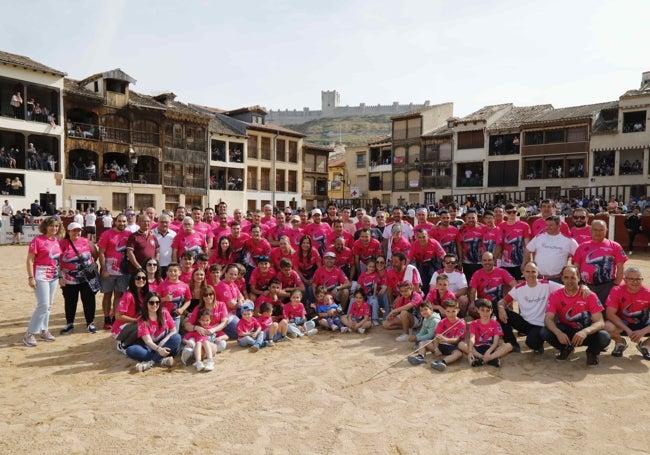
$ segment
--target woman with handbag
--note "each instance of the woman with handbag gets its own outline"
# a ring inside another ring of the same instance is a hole
[[[68,225],[66,237],[60,241],[61,255],[61,274],[59,283],[62,289],[64,300],[66,324],[60,332],[63,335],[71,333],[74,328],[74,322],[79,296],[81,296],[87,331],[95,334],[97,330],[94,324],[96,305],[95,295],[99,288],[99,284],[96,263],[98,252],[96,244],[81,236],[82,228],[79,223],[73,222]]]

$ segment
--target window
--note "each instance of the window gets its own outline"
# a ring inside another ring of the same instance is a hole
[[[258,136],[253,135],[249,135],[248,140],[248,142],[247,157],[257,159],[259,155],[258,150]]]
[[[476,130],[474,131],[467,131],[458,133],[458,149],[484,148],[484,137],[483,130]]]
[[[402,140],[406,139],[407,129],[407,122],[408,121],[404,120],[393,121],[393,140]]]
[[[587,127],[581,127],[577,128],[571,128],[567,129],[567,142],[583,142],[588,140],[588,134]]]
[[[519,154],[519,134],[505,134],[503,135],[494,135],[490,136],[489,151],[489,155],[493,156],[500,155]]]
[[[288,171],[288,191],[291,192],[297,192],[297,171]]]
[[[564,134],[564,130],[562,129],[558,129],[560,130],[549,130],[545,132],[545,143],[553,143],[564,142],[565,140]]]
[[[174,124],[173,126],[173,130],[172,147],[177,148],[183,148],[183,128],[181,124]]]
[[[258,190],[257,169],[256,167],[248,167],[247,170],[247,184],[246,186],[248,190]]]
[[[144,210],[148,207],[155,207],[154,200],[154,195],[150,194],[134,194],[134,209],[137,211]]]
[[[185,197],[185,201],[186,207],[190,207],[195,206],[202,207],[202,196],[198,195],[186,195]]]
[[[283,139],[277,139],[276,144],[276,160],[279,161],[285,161],[286,159],[286,141]]]
[[[226,142],[218,140],[211,140],[211,160],[216,161],[226,161]]]
[[[261,140],[261,159],[270,161],[271,157],[271,139],[268,137],[262,137]]]
[[[305,177],[303,180],[303,195],[308,196],[313,196],[314,194],[314,179],[311,177]]]
[[[316,166],[315,171],[320,173],[324,173],[327,172],[327,159],[328,157],[324,155],[317,155],[316,158]]]
[[[166,162],[164,163],[163,178],[163,185],[167,186],[182,187],[184,186],[183,181],[183,171],[181,163]]]
[[[407,122],[407,137],[410,139],[415,138],[419,138],[421,135],[421,130],[422,118],[416,118],[414,119],[409,119]]]
[[[260,189],[264,191],[269,191],[271,190],[270,179],[270,169],[266,168],[262,168],[261,170],[260,185]]]
[[[275,191],[285,192],[285,171],[283,170],[276,170],[275,189]]]
[[[461,187],[483,186],[483,162],[472,162],[470,163],[459,163],[457,166],[457,177],[456,186]]]
[[[393,184],[394,190],[398,191],[407,189],[406,188],[406,175],[405,173],[400,171],[401,172],[395,172],[394,177]]]
[[[303,165],[304,171],[311,172],[313,172],[315,168],[315,156],[311,153],[306,153],[304,157],[304,161]]]
[[[624,150],[620,151],[619,162],[620,166],[619,171],[619,175],[642,174],[643,170],[643,153],[644,153],[642,149],[638,149],[634,150]]]
[[[0,178],[1,192],[3,196],[9,195],[18,196],[25,196],[25,185],[26,183],[24,174],[6,173],[2,172],[4,173],[0,173]],[[21,207],[17,207],[18,209]]]
[[[157,123],[149,120],[135,120],[133,123],[133,142],[136,144],[141,144],[157,146],[159,145],[159,128]]]
[[[593,173],[593,177],[600,176],[614,176],[615,152],[613,151],[604,151],[600,152],[594,152]]]
[[[635,112],[625,112],[623,115],[623,133],[643,132],[646,128],[646,111],[637,111]]]
[[[297,142],[291,141],[288,142],[289,148],[289,156],[288,161],[291,163],[297,163],[298,161],[298,155],[297,151],[298,147],[297,146]]]
[[[358,169],[367,167],[366,166],[366,154],[364,153],[360,153],[362,154],[357,154],[356,159],[356,166]]]
[[[382,189],[382,185],[381,178],[380,176],[370,176],[369,181],[369,190],[372,191],[378,191]]]
[[[127,199],[128,193],[122,193],[112,192],[112,211],[123,211],[127,206]]]
[[[493,161],[488,163],[488,187],[515,186],[519,186],[519,163],[516,159],[511,161]]]
[[[184,177],[185,177],[184,186],[188,187],[199,188],[206,188],[205,175],[205,166],[196,164],[189,164],[186,165]]]
[[[101,140],[125,143],[130,143],[130,138],[129,123],[127,119],[118,115],[108,114],[102,117],[102,123],[99,129],[99,135]]]

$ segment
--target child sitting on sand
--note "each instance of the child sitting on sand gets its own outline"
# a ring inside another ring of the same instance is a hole
[[[340,317],[342,310],[341,306],[336,303],[332,295],[326,294],[324,297],[322,302],[317,304],[317,311],[319,319],[319,323],[324,327],[336,331],[342,328],[343,324]]]
[[[267,342],[264,341],[265,335],[259,322],[253,316],[253,312],[254,306],[252,302],[246,301],[240,306],[242,318],[237,324],[238,344],[243,347],[249,347],[250,352],[257,352],[259,349],[267,346]]]
[[[435,334],[436,327],[440,321],[440,316],[437,312],[433,311],[433,307],[432,303],[428,301],[424,301],[420,306],[420,312],[423,318],[422,321],[422,326],[418,334],[409,336],[409,341],[415,342],[416,354],[408,357],[408,361],[413,365],[419,365],[425,363],[425,356],[427,351],[434,352],[436,347],[433,341]]]
[[[283,319],[278,322],[274,322],[272,314],[273,310],[273,305],[267,302],[261,304],[259,311],[259,315],[257,319],[260,324],[265,335],[265,340],[268,346],[273,346],[275,341],[284,341],[289,340],[287,333],[288,323],[286,319]]]
[[[295,338],[296,336],[301,337],[305,335],[313,335],[318,332],[313,321],[306,319],[306,312],[302,300],[302,292],[296,288],[291,294],[289,303],[285,304],[283,310],[283,314],[284,320],[288,321],[288,331],[289,335]]]
[[[502,342],[503,332],[501,325],[495,320],[491,318],[492,312],[492,303],[486,299],[476,299],[475,306],[479,314],[480,318],[471,322],[469,330],[468,360],[471,366],[475,367],[487,364],[497,367],[501,367],[501,362],[500,358],[506,355],[512,351],[512,344]]]
[[[459,306],[455,300],[448,299],[443,302],[445,318],[440,321],[435,330],[435,342],[434,355],[443,355],[443,359],[435,360],[430,365],[432,369],[443,372],[446,368],[447,364],[454,362],[462,358],[463,352],[467,353],[467,346],[464,341],[466,332],[466,322],[462,319],[458,318]]]
[[[444,274],[439,274],[436,278],[435,288],[431,288],[424,300],[433,304],[432,309],[442,315],[444,311],[442,304],[447,299],[457,300],[455,294],[449,290],[449,278]]]
[[[185,334],[182,341],[185,346],[189,347],[193,347],[196,361],[194,365],[197,371],[205,371],[209,372],[214,370],[214,357],[215,353],[213,344],[206,335],[202,335],[196,331],[190,331]],[[205,329],[211,329],[212,312],[207,307],[199,310],[197,317],[196,324]],[[202,361],[203,355],[205,351],[206,364],[204,365]]]
[[[354,300],[348,310],[348,314],[342,317],[341,320],[345,327],[341,329],[341,333],[356,331],[361,334],[364,334],[368,329],[372,327],[371,316],[371,310],[370,306],[366,300],[366,293],[362,288],[358,288],[354,293]]]

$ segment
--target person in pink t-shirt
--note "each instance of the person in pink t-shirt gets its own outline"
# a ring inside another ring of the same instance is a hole
[[[273,346],[274,343],[278,341],[292,341],[287,335],[288,325],[288,321],[284,318],[279,321],[275,322],[272,314],[275,306],[268,302],[265,302],[260,305],[257,319],[260,324],[265,335],[265,340],[268,346]]]
[[[53,217],[45,219],[39,226],[40,235],[34,238],[30,243],[26,263],[28,284],[35,292],[37,305],[32,315],[26,332],[23,338],[23,343],[28,347],[35,347],[37,343],[35,335],[40,335],[41,340],[50,342],[56,340],[49,330],[49,318],[59,277],[59,261],[61,253],[59,238],[62,223]]]
[[[421,316],[419,312],[419,305],[423,300],[421,294],[415,291],[413,283],[409,281],[403,281],[398,286],[400,292],[400,296],[394,300],[394,309],[389,312],[383,324],[384,328],[389,330],[394,329],[402,329],[402,334],[397,337],[395,341],[408,341],[410,329],[419,327],[421,323]]]
[[[456,300],[456,297],[453,292],[449,290],[449,278],[444,274],[436,276],[436,286],[430,290],[424,299],[424,301],[432,303],[432,309],[442,314],[444,313],[443,302],[449,299]]]
[[[237,323],[238,344],[243,347],[249,347],[250,352],[257,352],[259,349],[267,346],[267,342],[264,341],[265,335],[259,322],[253,316],[253,303],[249,301],[241,305],[241,311],[242,319]]]
[[[341,332],[352,332],[356,331],[361,334],[363,334],[372,327],[371,318],[371,309],[366,300],[366,293],[360,288],[353,293],[354,300],[350,305],[348,313],[340,319],[347,330],[342,329]]]
[[[183,343],[188,346],[192,346],[194,350],[194,357],[197,359],[194,365],[197,371],[210,371],[214,370],[214,358],[215,352],[208,336],[193,330],[185,333],[183,337]],[[210,310],[206,308],[198,309],[195,326],[201,327],[205,330],[210,330],[212,323],[212,315]],[[202,360],[204,352],[207,359],[205,365]]]
[[[466,335],[466,322],[458,317],[459,309],[458,303],[454,300],[449,299],[443,302],[444,312],[444,317],[437,325],[435,329],[434,346],[434,356],[441,356],[443,357],[430,363],[431,368],[441,372],[445,371],[448,364],[456,361],[462,358],[463,353],[468,354],[468,347],[464,340]]]
[[[499,323],[491,318],[492,312],[492,303],[485,299],[477,299],[475,304],[479,314],[480,318],[471,322],[470,327],[470,333],[468,347],[468,358],[469,364],[473,367],[480,366],[486,364],[497,367],[501,367],[501,358],[512,351],[512,345],[509,343],[502,343],[503,331]]]

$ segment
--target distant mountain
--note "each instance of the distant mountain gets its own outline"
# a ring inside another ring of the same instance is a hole
[[[367,116],[336,118],[328,118],[310,121],[306,123],[298,125],[284,125],[288,128],[302,133],[306,135],[306,141],[317,144],[328,145],[340,142],[347,145],[363,145],[370,139],[383,135],[391,134],[391,115],[378,115],[376,116]]]

